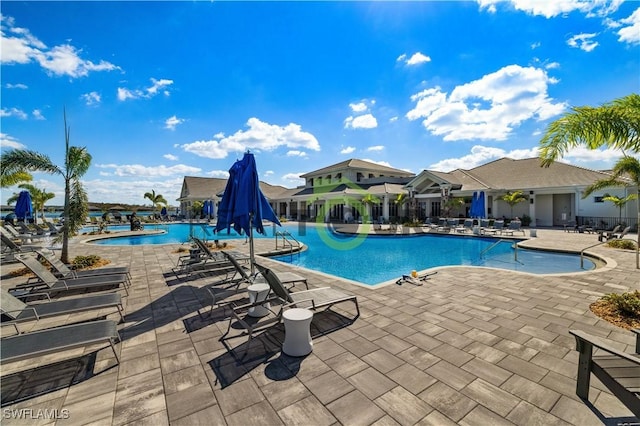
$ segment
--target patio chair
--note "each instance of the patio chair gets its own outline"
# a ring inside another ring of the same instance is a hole
[[[356,295],[351,295],[330,287],[326,287],[296,292],[291,292],[285,287],[276,274],[269,269],[256,263],[255,265],[260,271],[274,293],[289,306],[309,309],[313,311],[330,309],[333,305],[344,302],[352,302],[355,306],[356,314],[351,321],[355,321],[359,317],[360,313]]]
[[[473,219],[465,219],[463,225],[461,226],[459,225],[454,228],[457,234],[458,233],[463,233],[470,232],[470,234],[473,230]]]
[[[28,359],[90,345],[108,342],[112,349],[118,364],[119,358],[114,345],[120,340],[116,322],[109,320],[87,322],[52,328],[6,337],[0,339],[0,361],[4,364],[10,362]],[[29,368],[29,364],[24,364]]]
[[[67,278],[71,279],[88,277],[126,274],[128,284],[130,284],[131,276],[128,266],[103,267],[94,269],[82,270],[78,271],[71,269],[58,258],[53,252],[42,250],[36,250],[36,253],[48,263],[50,264],[55,271],[55,275],[59,278]]]
[[[122,286],[128,296],[127,282],[128,283],[126,274],[119,274],[69,279],[58,279],[46,268],[39,262],[34,253],[21,253],[14,256],[19,261],[39,278],[40,281],[29,280],[25,283],[9,289],[10,293],[19,298],[24,298],[33,296],[37,293],[51,293],[64,292],[76,290],[91,290],[108,286]]]
[[[617,225],[610,231],[602,230],[598,232],[598,241],[602,242],[603,241],[607,241],[613,238],[612,236],[620,232],[621,226],[622,225]]]
[[[502,220],[495,220],[492,226],[483,230],[483,234],[490,233],[494,235],[498,234],[499,232],[501,235],[504,229],[504,221]]]
[[[522,232],[523,235],[525,235],[525,231],[521,228],[521,221],[517,220],[512,220],[509,224],[509,226],[505,229],[503,229],[503,233],[513,236],[515,232]]]
[[[46,221],[45,224],[48,227],[50,235],[56,235],[60,233],[60,229],[57,227],[51,222]]]
[[[450,232],[451,228],[451,227],[447,218],[439,218],[439,220],[438,224],[435,228],[436,233],[437,232],[441,232],[446,233]]]
[[[47,232],[41,228],[35,225],[32,226],[34,227],[29,227],[26,223],[21,221],[22,222],[18,222],[18,226],[19,226],[22,234],[29,235],[29,234],[33,237],[44,237],[49,236],[49,232]]]
[[[33,252],[34,251],[42,248],[41,246],[33,245],[18,244],[10,237],[5,232],[3,227],[0,227],[0,239],[2,243],[2,252],[7,253],[13,255],[17,253]]]
[[[211,251],[205,242],[195,237],[191,237],[197,248],[190,250],[190,255],[181,256],[178,260],[176,265],[172,270],[178,279],[182,275],[190,275],[195,272],[201,273],[215,271],[222,271],[226,269],[233,269],[233,265],[231,265],[226,257],[221,253]],[[248,257],[241,253],[233,254],[238,259],[248,259]]]
[[[608,238],[608,240],[615,239],[621,239],[629,233],[631,228],[632,227],[628,226],[624,228],[624,230],[620,233],[613,232]]]
[[[109,293],[97,295],[90,295],[82,297],[65,299],[34,304],[27,304],[12,295],[2,288],[0,291],[0,313],[8,317],[8,321],[3,321],[2,325],[9,324],[13,324],[19,334],[17,323],[28,321],[37,321],[41,319],[55,316],[113,307],[117,308],[120,318],[124,322],[122,301],[119,293]]]
[[[640,418],[640,358],[638,354],[640,350],[640,330],[636,329],[632,331],[636,334],[636,354],[631,354],[618,350],[606,339],[600,338],[580,330],[572,330],[568,332],[576,338],[576,349],[579,353],[578,370],[576,385],[576,394],[588,403],[591,373],[601,381],[612,393],[618,399],[636,416]],[[594,347],[600,350],[598,355],[593,354]]]

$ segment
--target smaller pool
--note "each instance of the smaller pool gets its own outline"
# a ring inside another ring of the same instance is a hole
[[[180,244],[188,241],[191,236],[208,240],[219,239],[219,240],[230,239],[244,238],[244,235],[238,235],[233,231],[228,235],[226,231],[217,234],[213,234],[214,226],[205,223],[199,224],[175,223],[173,224],[144,224],[144,230],[160,230],[165,232],[161,234],[119,237],[106,238],[97,240],[91,242],[92,244],[107,245],[136,245],[169,244]],[[118,232],[131,230],[129,225],[113,225],[106,228],[110,231]],[[80,232],[81,234],[95,231],[95,227],[85,227]],[[268,232],[266,235],[270,237],[274,235]],[[258,233],[257,238],[264,237]],[[272,228],[264,228],[269,230]]]

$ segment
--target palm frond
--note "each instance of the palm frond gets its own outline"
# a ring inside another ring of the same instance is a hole
[[[48,156],[31,150],[22,150],[14,149],[3,154],[1,158],[0,169],[0,175],[5,176],[9,176],[17,172],[24,171],[39,171],[47,173],[64,175],[63,174],[62,170],[52,162]]]

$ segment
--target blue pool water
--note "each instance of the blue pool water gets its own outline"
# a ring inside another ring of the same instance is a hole
[[[595,264],[588,259],[584,259],[584,270],[580,266],[580,259],[578,255],[522,249],[514,250],[513,243],[508,241],[500,242],[495,238],[471,237],[426,234],[414,236],[377,236],[357,237],[331,233],[327,227],[301,224],[305,226],[285,225],[280,230],[286,230],[309,248],[298,255],[277,257],[278,260],[371,285],[398,278],[414,270],[418,271],[440,266],[461,265],[490,267],[539,274],[565,273],[595,269]],[[191,234],[209,239],[243,238],[235,234],[229,235],[225,232],[214,236],[211,226],[194,226],[186,224],[160,225],[169,231],[164,235],[116,238],[96,241],[97,244],[116,245],[184,243]],[[259,234],[255,238],[274,238],[274,227],[268,226],[266,237]]]

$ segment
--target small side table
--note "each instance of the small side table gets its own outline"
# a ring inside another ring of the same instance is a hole
[[[307,309],[296,308],[286,310],[283,314],[283,318],[285,329],[285,340],[283,344],[283,352],[290,356],[304,356],[312,352],[313,344],[310,333],[310,326],[313,316],[313,312]]]
[[[260,283],[251,285],[247,288],[249,296],[250,303],[254,303],[266,300],[270,291],[270,287],[268,284]],[[270,313],[270,303],[266,302],[265,304],[253,307],[248,310],[248,315],[252,317],[264,317]]]

